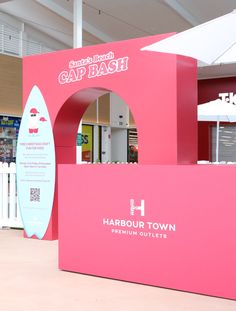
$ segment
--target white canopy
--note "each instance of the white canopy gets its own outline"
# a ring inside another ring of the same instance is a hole
[[[141,50],[170,53],[188,56],[197,59],[209,64],[225,63],[236,62],[236,9],[234,11],[205,23],[167,38],[148,46],[142,48]]]
[[[220,121],[223,122],[236,122],[236,105],[218,99],[209,102],[204,104],[198,105],[198,120],[201,121],[215,121],[217,122],[216,135],[216,162],[218,162],[219,154],[219,127]]]
[[[213,121],[236,122],[236,105],[223,101],[221,99],[217,99],[204,104],[198,105],[198,120],[201,121]]]

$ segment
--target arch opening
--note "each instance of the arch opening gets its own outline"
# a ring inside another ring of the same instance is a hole
[[[58,113],[54,125],[54,134],[57,158],[57,164],[79,164],[88,162],[91,163],[123,163],[138,162],[138,136],[135,121],[132,113],[128,105],[120,96],[108,89],[94,88],[87,88],[75,93],[67,99]]]

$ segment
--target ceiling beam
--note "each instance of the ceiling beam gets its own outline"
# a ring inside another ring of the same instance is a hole
[[[187,10],[176,0],[164,0],[164,3],[170,7],[172,9],[179,15],[189,23],[193,26],[196,26],[200,24],[200,21],[199,21]]]
[[[59,5],[52,0],[51,1],[45,0],[34,0],[37,2],[55,13],[60,16],[69,21],[73,23],[73,13],[72,13]],[[89,23],[87,21],[83,20],[83,29],[99,39],[104,42],[110,42],[115,41],[115,40]]]
[[[89,23],[83,20],[83,29],[85,30],[102,41],[105,42],[111,42],[116,41],[115,39],[109,36],[95,27]]]
[[[36,0],[34,1],[40,4],[48,9],[53,12],[67,20],[71,22],[73,22],[73,14],[56,3],[52,0],[51,1],[45,0]]]

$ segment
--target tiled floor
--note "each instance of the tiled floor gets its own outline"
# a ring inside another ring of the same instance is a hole
[[[0,230],[0,311],[19,311],[23,310],[38,311],[68,311],[107,311],[127,311],[184,311],[236,311],[236,301],[215,298],[170,290],[154,287],[141,285],[72,273],[64,272],[57,269],[57,241],[42,241],[26,239],[22,238],[22,231],[14,230]]]

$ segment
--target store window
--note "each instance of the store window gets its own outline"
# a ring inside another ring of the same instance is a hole
[[[219,131],[219,147],[218,156],[219,162],[223,161],[228,162],[236,162],[236,125],[221,125]],[[211,146],[212,161],[215,162],[216,160],[216,126],[212,126],[211,131],[212,135],[210,136],[212,137]]]
[[[82,148],[82,161],[89,162],[93,162],[93,126],[91,125],[82,125],[82,133],[78,133],[77,136],[77,146],[81,146]]]
[[[4,116],[0,116],[0,161],[3,162],[15,162],[16,158],[16,150],[18,134],[21,120],[22,119],[18,117]]]
[[[134,118],[126,103],[117,95],[114,93],[107,93],[100,97],[95,101],[89,105],[83,116],[82,123],[82,131],[79,126],[77,137],[77,163],[83,162],[96,163],[123,163],[138,162],[138,137]]]

